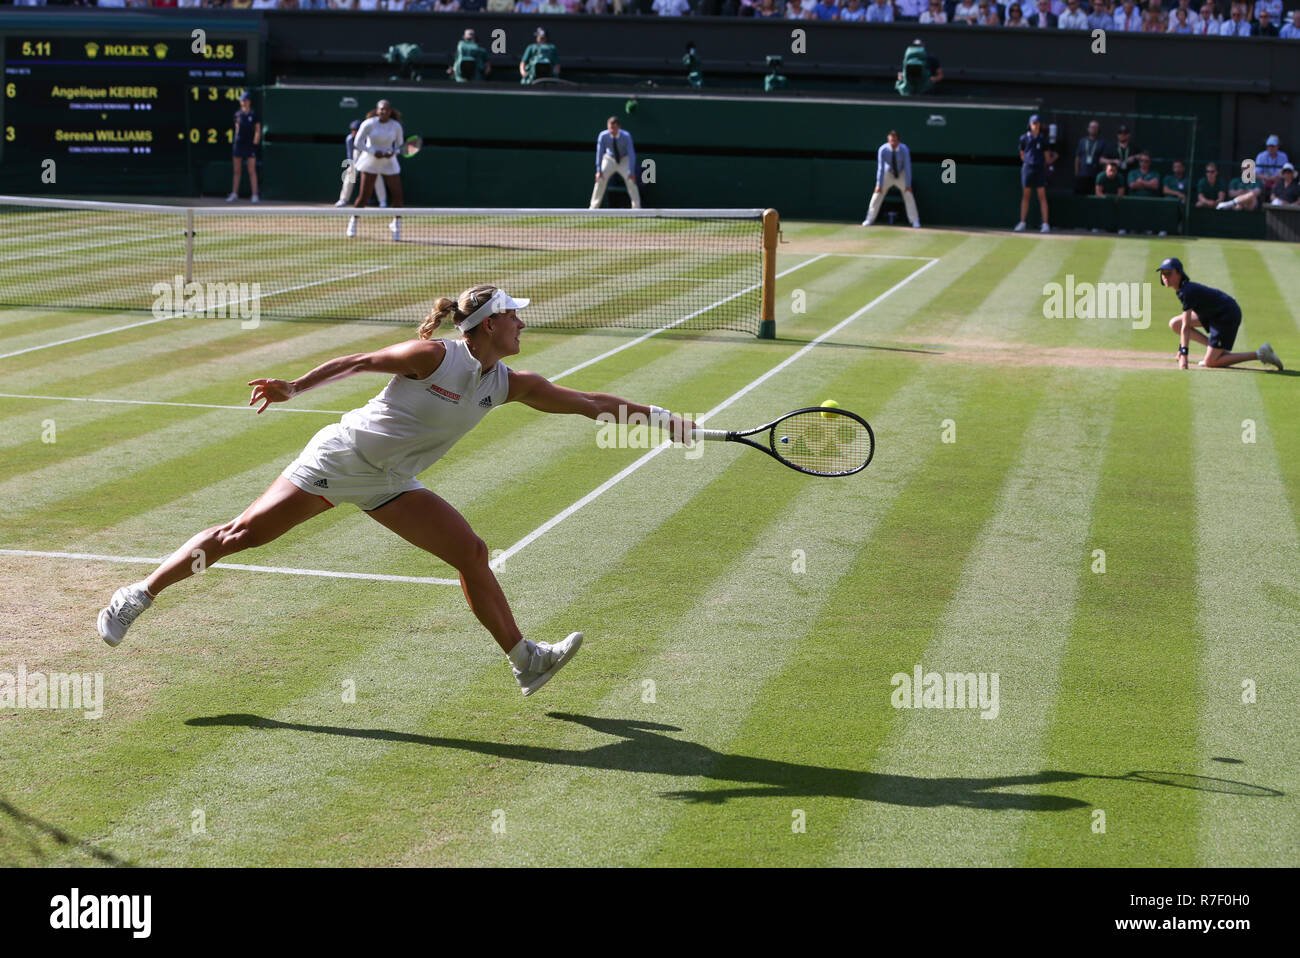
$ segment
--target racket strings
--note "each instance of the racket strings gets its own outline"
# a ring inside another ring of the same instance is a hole
[[[833,409],[796,413],[773,426],[770,445],[779,458],[796,467],[819,475],[838,475],[859,470],[871,459],[874,442],[870,430],[855,417]]]

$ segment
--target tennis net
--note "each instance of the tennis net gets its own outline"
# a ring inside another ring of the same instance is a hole
[[[208,294],[196,302],[213,303],[212,287],[255,302],[260,318],[415,324],[424,318],[433,300],[487,282],[534,301],[525,317],[534,326],[728,329],[769,336],[777,218],[772,210],[378,209],[252,206],[193,207],[0,196],[0,305],[158,312],[161,299],[181,310],[180,292]],[[390,224],[400,211],[400,242],[395,242]],[[355,215],[355,236],[346,235]]]

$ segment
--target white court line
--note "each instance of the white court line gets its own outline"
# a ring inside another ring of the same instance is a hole
[[[54,401],[68,401],[94,403],[125,404],[237,410],[248,412],[251,408],[251,404],[243,406],[178,402],[101,398],[49,396],[26,394],[8,394],[0,393],[0,398],[9,398]],[[274,404],[267,411],[294,413],[342,415],[347,411],[295,408]]]
[[[938,258],[929,258],[925,265],[916,270],[846,318],[813,339],[791,355],[696,419],[697,423],[704,423],[765,382],[831,336],[846,327],[938,262]],[[672,441],[665,441],[500,553],[490,563],[490,567],[499,571],[504,562],[633,473],[672,445]],[[459,579],[400,576],[219,563],[209,567],[283,574],[444,585],[460,585]],[[121,557],[74,553],[0,549],[0,554],[156,565],[161,560],[147,557]],[[815,261],[815,259],[801,264],[788,272]]]
[[[308,569],[277,567],[219,562],[207,567],[244,571],[323,577],[440,585],[460,585],[459,579],[344,572]],[[158,566],[164,557],[130,557],[47,551],[0,549],[0,554],[29,557],[60,558],[90,561],[98,561]]]
[[[113,333],[120,331],[169,320],[192,314],[186,310],[151,319],[129,324],[98,332],[86,334],[46,344],[30,347],[0,355],[0,360],[27,353]],[[268,299],[273,296],[308,288],[341,281],[391,268],[385,265],[363,270],[342,276],[315,281],[251,297],[246,297],[227,303],[227,308],[250,299],[255,300]]]
[[[755,284],[688,315],[651,331],[550,377],[550,381],[554,382],[640,343],[661,332],[674,327],[731,300],[761,287],[760,283]],[[823,253],[776,274],[776,278],[781,278],[793,272],[830,255]]]
[[[932,257],[928,262],[845,319],[813,339],[803,347],[695,420],[702,424],[725,409],[827,339],[853,322],[896,291],[940,261]],[[489,564],[495,569],[528,545],[616,485],[672,445],[671,441],[666,440],[611,478],[502,552]]]

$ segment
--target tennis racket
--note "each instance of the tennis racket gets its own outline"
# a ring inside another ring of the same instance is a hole
[[[783,464],[804,474],[825,477],[847,476],[862,471],[873,459],[875,443],[873,431],[865,419],[841,408],[806,407],[789,413],[772,422],[748,430],[734,431],[696,428],[691,435],[695,440],[738,442],[762,451]],[[744,438],[766,433],[767,445]]]
[[[418,135],[412,135],[405,140],[400,152],[403,157],[411,157],[419,153],[423,146],[423,139]]]

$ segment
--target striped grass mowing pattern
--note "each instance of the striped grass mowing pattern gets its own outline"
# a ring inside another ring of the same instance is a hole
[[[1201,699],[1197,660],[1201,650],[1186,558],[1195,551],[1192,516],[1187,506],[1193,466],[1187,440],[1187,378],[1168,377],[1170,390],[1161,388],[1163,415],[1152,416],[1153,388],[1130,372],[1119,391],[1088,535],[1088,561],[1081,561],[1074,616],[1060,670],[1050,729],[1041,753],[1044,766],[1072,776],[1055,787],[1058,795],[1087,803],[1088,816],[1036,816],[1027,823],[1019,839],[1022,863],[1072,865],[1196,865],[1197,802],[1194,792],[1130,777],[1130,773],[1186,770],[1197,767],[1196,729]]]
[[[94,609],[135,568],[0,556],[8,628],[0,665],[104,671],[109,698],[99,724],[58,713],[0,711],[0,751],[8,759],[3,801],[90,844],[24,843],[0,824],[0,861],[79,864],[99,853],[140,864],[1290,864],[1298,853],[1295,627],[1300,470],[1290,378],[1248,371],[1176,373],[1162,316],[1176,305],[1158,286],[1152,328],[1044,319],[1041,287],[1066,275],[1143,282],[1163,243],[1084,237],[1022,237],[788,224],[793,271],[780,282],[777,342],[709,332],[667,332],[585,366],[565,382],[693,412],[709,409],[925,264],[836,253],[942,257],[828,341],[735,402],[715,425],[744,426],[831,397],[873,421],[880,447],[871,469],[847,481],[813,481],[732,445],[663,453],[508,560],[499,575],[526,635],[547,640],[581,627],[589,643],[565,673],[535,698],[521,699],[500,654],[452,588],[211,573],[166,593],[116,651],[89,636]],[[246,416],[237,411],[0,399],[1,540],[8,546],[151,554],[242,508],[330,416]],[[184,319],[0,361],[0,392],[239,403],[250,369],[293,375],[336,353],[382,345],[410,330],[278,323],[236,333],[232,325]],[[591,424],[512,407],[494,413],[423,480],[462,509],[493,549],[511,544],[638,458],[643,449],[597,449]],[[1280,293],[1290,250],[1236,243],[1169,245],[1199,277],[1235,291],[1247,312],[1245,337],[1300,357],[1296,311]],[[337,508],[241,561],[406,574],[447,573],[353,509]],[[919,663],[927,670],[1000,671],[1000,715],[892,708],[890,677]],[[600,356],[633,334],[533,332],[517,365],[552,373]],[[1051,368],[1041,349],[1143,349],[1168,360],[1168,369]],[[303,398],[320,408],[350,409],[380,384],[354,380]],[[1026,360],[993,364],[979,343],[1024,344]],[[21,315],[13,341],[60,335]],[[59,442],[40,444],[38,425],[56,417]],[[1257,702],[1240,702],[1241,678],[1256,678]],[[1256,421],[1256,442],[1241,443],[1243,419]]]
[[[1300,756],[1300,670],[1294,653],[1300,642],[1300,619],[1289,597],[1300,580],[1300,539],[1279,470],[1275,445],[1279,423],[1266,417],[1256,376],[1247,374],[1197,382],[1193,393],[1194,471],[1197,564],[1186,573],[1195,586],[1203,648],[1199,667],[1204,696],[1200,718],[1202,753],[1198,794],[1202,802],[1200,860],[1207,865],[1262,865],[1300,858],[1300,801],[1290,795],[1269,795],[1244,803],[1239,793],[1255,791],[1235,783],[1273,767],[1277,756]]]
[[[1077,815],[1070,802],[1050,793],[1054,777],[1038,756],[1056,694],[1059,663],[1074,615],[1077,569],[1088,559],[1086,536],[1101,468],[1100,451],[1106,444],[1118,373],[1097,376],[1058,370],[1048,379],[1043,400],[1027,426],[1016,464],[1007,472],[988,521],[965,566],[962,581],[936,625],[934,637],[915,662],[900,661],[893,672],[911,677],[919,664],[924,672],[998,675],[997,697],[977,704],[973,685],[964,703],[954,696],[955,709],[910,709],[916,690],[892,724],[895,730],[872,764],[873,773],[893,777],[916,776],[920,803],[871,809],[856,816],[841,846],[846,864],[858,861],[858,848],[880,847],[884,835],[907,851],[891,865],[920,865],[940,859],[957,866],[1015,864],[1014,837],[1030,815]],[[970,802],[951,801],[956,781],[970,782]],[[926,783],[926,774],[936,761],[947,771],[944,781]],[[972,816],[971,806],[1001,811],[995,816]],[[887,693],[883,676],[873,676],[878,696]]]

